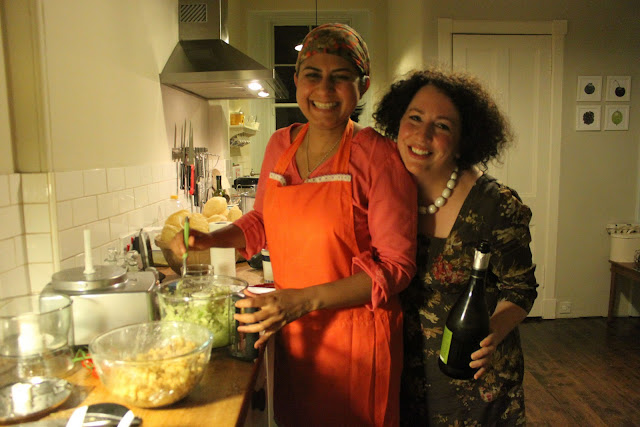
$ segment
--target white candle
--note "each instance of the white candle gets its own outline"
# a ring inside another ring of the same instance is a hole
[[[92,260],[91,247],[91,238],[89,229],[84,229],[84,245],[85,261],[85,265],[84,274],[91,274],[95,273],[95,271]]]
[[[39,325],[39,320],[34,314],[25,320],[19,323],[19,329],[18,342],[19,350],[21,355],[31,355],[40,353],[43,349],[42,336]]]

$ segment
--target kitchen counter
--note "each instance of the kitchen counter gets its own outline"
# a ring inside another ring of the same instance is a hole
[[[143,426],[164,426],[199,427],[205,425],[227,426],[268,425],[267,416],[271,409],[267,399],[269,388],[266,384],[266,367],[270,365],[265,361],[270,351],[269,345],[265,351],[261,350],[255,362],[248,362],[235,359],[228,355],[228,348],[214,349],[203,379],[187,397],[176,403],[163,408],[147,409],[133,407],[115,399],[89,371],[76,364],[75,371],[65,379],[75,385],[73,393],[66,403],[43,419],[68,419],[75,408],[79,406],[105,402],[123,403],[143,420]],[[245,280],[251,285],[262,283],[262,271],[250,268],[245,262],[237,265],[236,276]],[[171,270],[162,270],[167,276],[165,280],[175,280],[176,276]]]

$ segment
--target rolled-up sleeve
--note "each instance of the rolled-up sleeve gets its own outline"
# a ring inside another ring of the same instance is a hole
[[[369,181],[369,185],[364,184],[359,188],[367,193],[362,199],[366,205],[368,234],[370,235],[370,244],[366,247],[361,246],[361,252],[353,259],[352,272],[364,271],[372,278],[371,303],[367,305],[370,310],[386,303],[391,297],[406,288],[416,272],[417,192],[415,183],[403,164],[394,143],[381,137],[374,142],[375,148],[370,151],[365,167],[361,167],[365,179]],[[362,233],[362,229],[358,230],[356,221],[356,234]],[[365,240],[363,236],[359,236],[359,243]],[[359,156],[354,156],[354,162]]]

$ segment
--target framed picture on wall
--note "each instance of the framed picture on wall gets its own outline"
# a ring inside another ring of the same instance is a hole
[[[601,101],[602,76],[578,76],[577,95],[577,101]]]
[[[606,93],[606,101],[630,101],[631,85],[631,76],[607,76]]]
[[[600,130],[601,112],[601,105],[578,105],[576,108],[576,131],[596,131]]]
[[[629,105],[605,105],[604,122],[604,130],[628,130],[629,120]]]

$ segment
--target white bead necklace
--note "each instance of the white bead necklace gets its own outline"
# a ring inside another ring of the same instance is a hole
[[[428,206],[419,206],[418,209],[419,214],[425,215],[428,214],[434,214],[446,203],[447,199],[451,197],[452,192],[456,185],[458,176],[458,167],[456,166],[451,174],[446,186],[442,192],[441,196],[437,198],[434,202]]]

